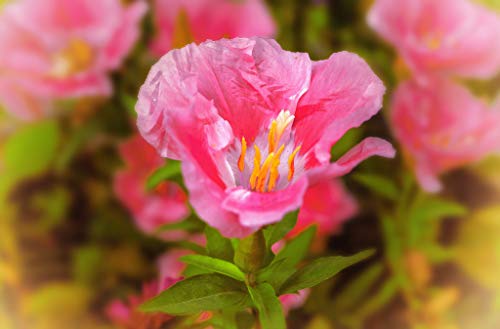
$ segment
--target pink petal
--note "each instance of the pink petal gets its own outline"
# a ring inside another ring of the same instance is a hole
[[[393,158],[396,151],[390,143],[382,139],[373,137],[370,137],[365,139],[340,158],[338,161],[312,169],[307,172],[311,185],[315,184],[325,179],[342,176],[348,173],[361,162],[372,156],[379,156],[389,158]]]
[[[314,63],[311,82],[309,90],[302,98],[299,103],[294,124],[296,139],[302,143],[301,153],[305,153],[312,149],[313,155],[309,162],[318,163],[329,163],[331,146],[350,128],[357,127],[377,113],[382,105],[382,100],[385,88],[380,80],[360,57],[350,53],[342,52],[334,54],[327,60]]]
[[[327,236],[339,230],[342,223],[355,215],[358,209],[357,202],[348,192],[343,185],[341,180],[333,179],[322,181],[315,185],[309,187],[304,196],[304,202],[299,212],[297,224],[287,236],[292,237],[298,234],[311,225],[317,225],[317,236]]]
[[[129,52],[139,37],[140,33],[140,22],[147,10],[147,4],[143,1],[139,0],[132,4],[123,11],[122,20],[119,27],[115,32],[111,39],[103,50],[104,57],[103,62],[107,69],[115,69],[119,67],[122,61]]]
[[[265,193],[253,192],[240,187],[232,188],[227,191],[227,195],[222,204],[223,208],[234,213],[238,214],[241,225],[256,230],[262,226],[274,223],[280,221],[284,216],[287,213],[297,209],[302,205],[304,193],[306,192],[308,182],[306,177],[304,177],[282,190]]]
[[[152,50],[156,55],[161,56],[173,48],[172,41],[174,34],[179,32],[175,30],[176,21],[182,12],[187,15],[189,31],[183,31],[190,33],[197,44],[209,40],[217,40],[222,38],[249,37],[257,36],[270,37],[275,33],[275,25],[263,0],[249,0],[238,2],[227,0],[155,0],[154,17],[157,28],[157,35],[152,45]]]
[[[203,174],[202,171],[190,162],[183,162],[182,166],[183,174],[186,186],[190,192],[190,202],[198,215],[209,225],[219,230],[221,234],[227,237],[241,238],[248,235],[254,231],[252,228],[245,227],[241,225],[236,214],[225,209],[221,205],[226,195],[223,189]]]
[[[402,2],[395,0],[377,0],[368,16],[369,23],[381,36],[394,45],[413,71],[420,76],[435,73],[470,77],[487,78],[495,75],[500,68],[500,44],[497,37],[500,32],[500,17],[495,13],[468,0],[410,0]]]

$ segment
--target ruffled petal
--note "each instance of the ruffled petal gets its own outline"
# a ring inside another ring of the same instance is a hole
[[[392,145],[388,142],[382,139],[373,137],[370,137],[365,139],[340,158],[339,161],[311,169],[307,173],[311,185],[315,184],[324,179],[343,176],[348,173],[361,162],[372,156],[379,156],[389,158],[393,158],[396,152]]]
[[[342,137],[345,132],[351,128],[360,126],[363,122],[369,119],[380,110],[385,89],[382,82],[362,59],[356,55],[347,52],[335,53],[327,60],[314,63],[310,87],[308,92],[303,96],[299,103],[294,124],[297,141],[302,144],[301,153],[306,153],[311,149],[310,165],[329,162],[331,146]]]
[[[242,225],[255,231],[262,226],[274,223],[280,221],[286,213],[298,209],[302,204],[304,194],[307,188],[308,183],[306,177],[302,177],[301,179],[282,190],[272,192],[264,193],[253,192],[240,187],[232,188],[227,191],[227,195],[222,204],[223,208],[239,215],[239,221]]]
[[[226,196],[225,191],[211,180],[198,168],[193,164],[189,162],[183,162],[182,168],[185,184],[189,191],[190,202],[198,215],[209,225],[219,230],[223,236],[234,238],[240,238],[248,235],[254,232],[252,228],[242,226],[239,221],[236,213],[224,209],[221,205]]]

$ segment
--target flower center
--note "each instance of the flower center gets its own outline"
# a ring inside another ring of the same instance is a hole
[[[294,178],[295,172],[295,159],[302,146],[293,147],[292,139],[289,137],[290,133],[287,129],[294,120],[294,116],[288,111],[282,110],[276,119],[271,122],[267,138],[267,150],[259,148],[257,141],[253,145],[253,160],[251,153],[249,157],[254,161],[250,161],[250,176],[246,177],[248,181],[249,188],[254,191],[263,192],[270,192],[275,190],[282,175],[286,173],[288,183]],[[245,170],[248,148],[246,140],[243,136],[241,142],[241,151],[237,163],[239,171],[243,174]],[[282,164],[282,157],[287,158],[286,167]]]
[[[94,59],[94,55],[92,49],[88,43],[80,39],[72,39],[66,47],[55,54],[52,59],[53,63],[50,75],[56,78],[66,78],[74,74],[84,71],[89,68]]]

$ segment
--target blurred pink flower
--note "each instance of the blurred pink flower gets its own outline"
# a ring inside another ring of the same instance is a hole
[[[339,230],[342,223],[355,215],[358,209],[356,201],[348,192],[344,187],[342,183],[339,179],[332,179],[323,181],[310,187],[305,193],[303,204],[300,210],[297,223],[293,230],[288,235],[289,238],[295,236],[311,225],[317,225],[317,238],[326,237],[334,233]]]
[[[410,67],[420,78],[429,73],[435,73],[468,77],[486,78],[494,76],[500,68],[500,19],[499,15],[483,7],[468,0],[376,0],[375,4],[369,13],[368,18],[369,23],[384,39],[393,44]]]
[[[157,28],[157,35],[152,44],[152,51],[160,57],[173,48],[179,48],[191,42],[199,43],[208,40],[217,40],[225,37],[230,38],[239,37],[266,36],[270,37],[274,35],[276,28],[263,0],[244,0],[240,1],[228,0],[154,0],[155,8],[153,12]]]
[[[310,293],[310,289],[303,289],[294,294],[290,294],[280,295],[279,299],[282,305],[285,315],[289,313],[292,309],[300,308],[305,302]]]
[[[139,22],[146,10],[146,2],[138,1],[127,7],[123,7],[120,0],[102,0],[97,3],[93,0],[20,0],[4,6],[0,14],[0,43],[2,47],[0,54],[0,102],[14,115],[23,119],[35,119],[50,113],[50,105],[52,100],[88,96],[109,95],[113,89],[108,76],[110,71],[117,69],[139,36]]]
[[[127,167],[115,173],[114,184],[114,191],[118,198],[128,209],[132,214],[137,226],[145,233],[152,234],[162,225],[183,220],[189,215],[189,209],[187,203],[187,197],[181,187],[175,183],[167,181],[163,182],[153,191],[147,191],[146,186],[147,178],[157,169],[165,163],[165,160],[158,156],[154,148],[149,145],[140,135],[136,135],[125,142],[120,146],[120,153]],[[165,239],[181,239],[185,237],[184,233],[180,231],[174,231],[162,234]]]
[[[182,273],[185,267],[184,263],[180,262],[179,258],[189,253],[189,252],[181,250],[172,250],[160,257],[158,261],[159,279],[143,285],[142,291],[140,295],[133,295],[129,296],[127,302],[120,300],[115,300],[108,304],[106,311],[107,316],[114,324],[127,329],[159,329],[164,328],[165,323],[172,319],[172,316],[162,313],[145,313],[141,312],[137,309],[141,304],[154,297],[177,282],[182,279]]]
[[[394,150],[388,142],[377,138],[367,138],[335,163],[330,163],[330,148],[349,129],[360,125],[379,111],[385,89],[382,83],[363,60],[354,54],[345,52],[333,54],[328,60],[312,62],[307,54],[283,51],[273,39],[249,38],[205,42],[198,46],[194,44],[170,52],[154,65],[140,92],[136,109],[138,113],[138,127],[142,134],[163,156],[182,160],[183,175],[190,194],[191,202],[200,217],[228,237],[243,237],[263,226],[281,220],[283,215],[300,207],[308,187],[321,181],[346,174],[360,162],[372,155],[394,157]]]
[[[491,110],[484,102],[474,97],[467,89],[448,81],[434,80],[431,85],[424,87],[413,81],[404,83],[396,91],[393,99],[391,119],[395,135],[402,145],[411,164],[415,167],[416,175],[422,187],[428,191],[438,191],[442,187],[437,176],[444,172],[481,159],[491,153],[500,151],[500,107]]]

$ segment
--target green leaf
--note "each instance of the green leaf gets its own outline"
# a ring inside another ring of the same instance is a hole
[[[276,262],[284,259],[287,265],[291,267],[296,266],[307,254],[313,238],[315,235],[316,230],[316,226],[312,226],[302,232],[295,238],[287,243],[284,248],[280,251],[274,260]]]
[[[179,230],[183,231],[194,232],[202,230],[204,228],[205,224],[195,216],[193,215],[184,220],[177,222],[173,223],[165,224],[161,226],[157,229],[157,233],[160,233],[168,231],[175,231]]]
[[[280,295],[289,293],[293,293],[306,288],[312,287],[332,277],[344,269],[365,259],[374,254],[374,250],[367,250],[348,257],[338,256],[326,257],[317,259],[300,269],[285,282],[280,289]]]
[[[433,196],[431,197],[427,197],[416,203],[413,207],[410,217],[410,221],[417,225],[421,225],[423,221],[431,220],[440,219],[444,217],[449,217],[462,216],[467,213],[467,209],[462,205],[456,202]]]
[[[258,273],[257,280],[259,282],[266,282],[272,285],[277,292],[281,286],[290,276],[296,272],[295,267],[290,265],[285,259],[281,259],[272,263]]]
[[[260,323],[263,329],[286,329],[286,325],[281,303],[277,297],[271,285],[266,283],[262,283],[254,287],[248,287],[252,299],[257,309]]]
[[[173,315],[183,315],[196,313],[204,311],[227,310],[241,310],[248,307],[250,300],[244,284],[240,282],[219,274],[205,274],[191,277],[177,283],[154,298],[143,304],[140,309],[145,312],[162,312]]]
[[[243,272],[235,265],[227,261],[207,256],[199,255],[187,255],[180,258],[180,260],[188,264],[192,265],[225,275],[240,281],[245,281],[245,276]]]
[[[398,201],[400,194],[400,192],[394,182],[387,178],[379,175],[364,173],[359,173],[352,176],[358,182],[376,194],[385,198],[392,201]]]
[[[146,186],[147,190],[152,190],[158,186],[159,184],[176,176],[180,175],[181,171],[181,166],[180,161],[168,160],[167,164],[163,166],[158,169],[147,179]]]
[[[234,252],[233,245],[230,239],[224,237],[215,229],[207,225],[205,228],[205,233],[207,240],[206,248],[209,256],[230,261],[232,261],[234,257]]]
[[[350,282],[347,285],[335,298],[333,303],[335,310],[342,312],[346,312],[354,309],[364,301],[366,300],[367,294],[370,290],[382,276],[384,268],[383,263],[376,263],[366,269]]]
[[[458,203],[434,196],[424,196],[416,201],[410,210],[409,219],[409,234],[408,241],[411,246],[421,245],[425,239],[429,240],[433,240],[435,239],[439,229],[439,220],[449,217],[457,217],[465,215],[468,211],[465,207]]]
[[[266,240],[267,247],[270,248],[277,242],[283,238],[290,231],[291,231],[296,224],[299,210],[292,212],[285,215],[285,217],[279,222],[273,225],[268,226],[263,230],[264,236]]]
[[[4,158],[4,168],[6,173],[14,180],[38,174],[48,169],[57,154],[57,150],[60,142],[60,132],[57,123],[51,120],[25,126],[9,138],[5,144],[3,152]]]

